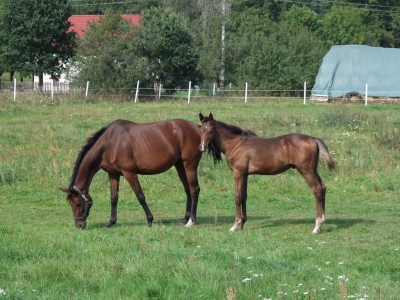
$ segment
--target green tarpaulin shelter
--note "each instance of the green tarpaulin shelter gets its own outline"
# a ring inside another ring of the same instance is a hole
[[[400,97],[400,49],[390,48],[373,47],[362,45],[346,45],[342,46],[333,46],[324,57],[316,79],[316,82],[312,90],[312,97],[324,96],[328,98],[335,98],[357,93],[361,95],[365,95],[367,84],[368,90],[368,96],[377,97]]]

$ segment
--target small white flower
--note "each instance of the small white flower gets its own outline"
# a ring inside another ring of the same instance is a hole
[[[338,276],[339,281],[341,279],[345,279],[345,275],[340,275],[342,276]]]
[[[304,295],[307,295],[308,293],[309,292],[304,292]]]
[[[6,294],[5,290],[1,289],[0,290],[0,295],[6,295]]]
[[[254,257],[250,256],[247,258],[248,260],[253,258]]]
[[[343,265],[344,263],[343,262],[339,262],[338,265]]]
[[[321,291],[326,290],[326,288],[322,288],[320,289]]]
[[[251,278],[245,278],[242,280],[242,282],[246,282],[251,280]]]

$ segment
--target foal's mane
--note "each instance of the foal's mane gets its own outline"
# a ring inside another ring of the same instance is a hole
[[[88,153],[103,134],[114,122],[119,121],[117,120],[108,125],[104,127],[103,127],[92,135],[92,136],[87,139],[86,145],[84,145],[78,155],[76,160],[75,165],[72,176],[71,177],[71,182],[69,188],[71,189],[73,186],[77,176],[80,167],[83,160],[87,153]]]
[[[253,131],[249,130],[244,130],[237,126],[233,125],[227,124],[221,121],[218,121],[214,119],[215,124],[216,123],[233,134],[248,136],[256,136],[256,135]],[[209,121],[209,119],[210,118],[206,117],[204,118],[204,122]]]

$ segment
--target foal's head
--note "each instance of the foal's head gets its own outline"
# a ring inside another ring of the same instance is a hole
[[[202,123],[200,128],[201,142],[199,147],[200,151],[204,152],[208,149],[209,144],[213,142],[215,137],[215,126],[213,116],[211,112],[208,117],[204,117],[201,112],[200,114],[199,112],[199,116],[201,123]]]
[[[89,212],[93,202],[91,197],[88,193],[84,193],[79,189],[75,186],[69,189],[63,188],[59,189],[67,194],[67,199],[71,206],[73,214],[75,225],[79,228],[85,229],[86,225],[86,220],[89,215]]]

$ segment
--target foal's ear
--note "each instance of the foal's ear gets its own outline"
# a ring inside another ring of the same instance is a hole
[[[58,188],[65,193],[68,193],[69,191],[69,189],[65,188]]]
[[[212,113],[210,113],[209,116],[209,120],[212,121],[214,120],[213,117]]]
[[[200,122],[201,121],[205,118],[204,117],[202,113],[201,113],[199,113]]]

